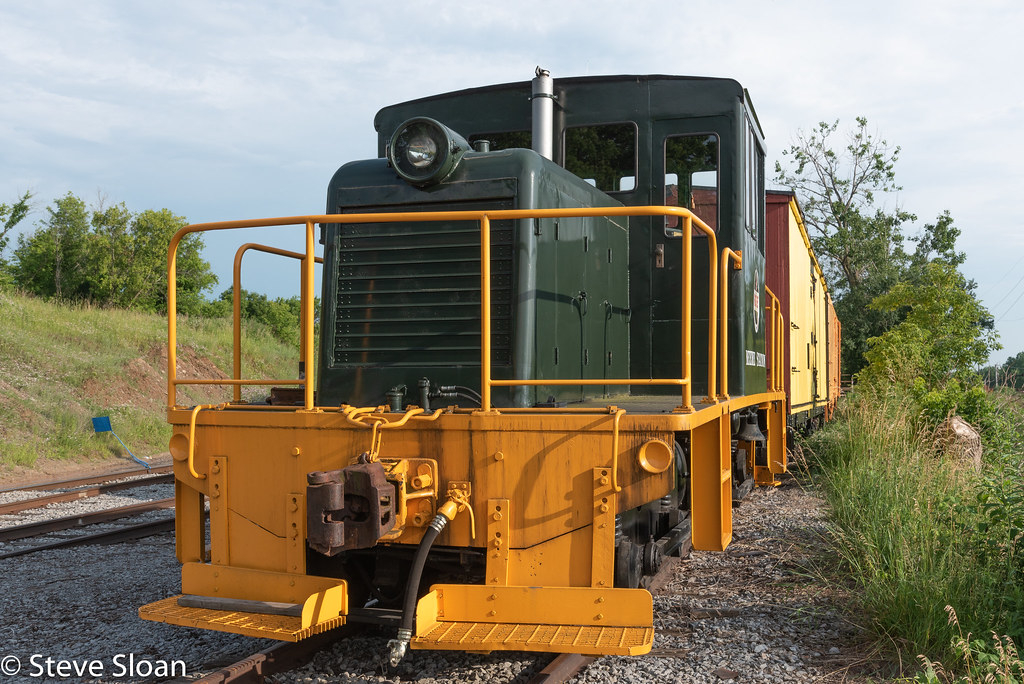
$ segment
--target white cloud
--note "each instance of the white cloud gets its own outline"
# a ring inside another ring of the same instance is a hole
[[[0,202],[33,188],[46,203],[70,190],[90,199],[98,188],[135,208],[164,205],[197,220],[322,210],[327,179],[344,161],[375,155],[374,112],[386,104],[449,90],[529,78],[538,63],[558,77],[618,73],[669,73],[734,77],[750,90],[773,155],[787,146],[794,131],[821,121],[866,116],[879,134],[904,148],[898,171],[904,206],[928,222],[948,207],[963,230],[962,244],[969,249],[968,270],[983,285],[1023,240],[1016,195],[1024,182],[1024,86],[1022,82],[1024,5],[1002,0],[866,1],[854,5],[806,0],[654,2],[482,2],[465,5],[438,0],[365,4],[328,1],[124,3],[111,0],[81,3],[40,0],[0,4],[0,72],[5,74],[0,105]],[[1024,326],[1012,335],[1024,342]]]

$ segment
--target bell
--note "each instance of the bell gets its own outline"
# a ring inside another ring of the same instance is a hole
[[[746,414],[743,425],[737,435],[737,440],[742,441],[763,443],[767,441],[764,435],[758,427],[756,412],[751,412]]]

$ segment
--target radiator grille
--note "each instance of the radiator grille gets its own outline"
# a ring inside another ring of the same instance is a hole
[[[471,222],[425,222],[394,224],[340,224],[334,363],[361,366],[480,366],[480,252],[478,224]],[[512,354],[513,226],[512,221],[496,221],[491,223],[492,365],[510,367]]]

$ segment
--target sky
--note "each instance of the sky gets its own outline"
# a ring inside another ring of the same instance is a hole
[[[867,119],[872,133],[901,148],[896,174],[902,191],[884,200],[919,216],[911,235],[948,209],[962,232],[958,247],[968,255],[963,270],[994,317],[1002,346],[991,358],[998,363],[1024,348],[1024,212],[1018,205],[1024,182],[1024,2],[993,0],[863,0],[858,3],[793,0],[653,2],[565,1],[471,2],[216,1],[133,2],[110,0],[0,0],[0,202],[10,203],[26,191],[34,193],[34,211],[19,228],[32,231],[55,199],[71,191],[92,204],[123,202],[132,210],[168,208],[194,222],[323,213],[329,177],[344,162],[376,156],[375,111],[388,104],[451,90],[530,79],[537,64],[559,77],[618,74],[676,74],[735,78],[749,90],[767,140],[770,170],[799,130],[810,130],[820,121]],[[225,289],[231,282],[231,262],[238,243],[253,240],[301,250],[300,231],[261,234],[210,234],[204,254]],[[298,275],[276,257],[248,254],[242,286],[277,297],[298,294]]]

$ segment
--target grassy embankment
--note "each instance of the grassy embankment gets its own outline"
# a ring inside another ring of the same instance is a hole
[[[1002,649],[1006,642],[993,640],[993,633],[1012,636],[1017,645],[1024,643],[1024,453],[1024,396],[1004,389],[992,397],[998,408],[984,437],[986,448],[982,472],[945,455],[934,428],[924,422],[912,401],[893,392],[886,396],[852,396],[845,402],[838,419],[807,441],[812,476],[822,489],[831,508],[834,549],[842,572],[852,578],[863,610],[869,616],[881,644],[895,646],[903,664],[921,665],[914,656],[920,654],[945,664],[918,675],[919,681],[980,681],[993,667],[994,681],[1019,681],[1024,674],[1019,658]],[[954,610],[959,624],[950,621],[947,605]]]
[[[121,447],[111,435],[94,435],[90,418],[109,414],[115,432],[137,456],[149,456],[166,451],[171,428],[166,424],[166,317],[129,311],[59,304],[8,292],[0,293],[0,472],[13,466],[31,467],[39,458],[84,461],[124,454]],[[232,336],[230,319],[178,319],[178,377],[231,377]],[[243,325],[243,377],[296,377],[298,349],[278,342],[262,325]],[[230,388],[185,388],[179,388],[179,402],[192,404],[230,399]],[[267,393],[265,388],[251,389],[251,397]]]

